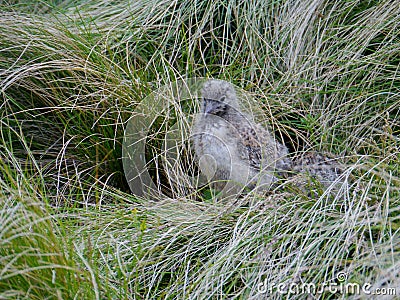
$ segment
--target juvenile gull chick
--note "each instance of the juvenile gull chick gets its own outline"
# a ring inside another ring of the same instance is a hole
[[[212,187],[223,192],[228,195],[238,193],[245,187],[249,189],[260,188],[266,191],[277,179],[276,174],[291,169],[291,161],[288,157],[288,151],[286,147],[275,140],[269,131],[260,124],[255,123],[250,116],[241,111],[236,93],[232,85],[227,82],[218,80],[209,80],[204,85],[202,89],[201,110],[195,121],[192,131],[192,139],[196,156],[201,171],[212,183]]]
[[[341,175],[344,171],[344,167],[339,161],[339,159],[331,155],[315,151],[310,151],[302,154],[297,157],[293,161],[293,174],[297,174],[293,178],[299,187],[307,186],[308,177],[304,175],[308,175],[317,180],[323,187],[327,188],[334,184],[333,188],[339,188],[339,186],[345,182],[345,178],[342,178]]]

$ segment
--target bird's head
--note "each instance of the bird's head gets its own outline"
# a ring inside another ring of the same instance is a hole
[[[201,106],[202,113],[207,114],[222,116],[226,113],[231,109],[238,109],[238,104],[237,97],[235,91],[233,87],[230,83],[224,81],[218,80],[208,80],[204,85],[202,89],[202,108]]]

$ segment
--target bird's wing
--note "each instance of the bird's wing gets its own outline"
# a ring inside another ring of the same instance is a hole
[[[278,166],[279,169],[287,169],[279,164],[290,164],[286,162],[287,151],[286,147],[278,143],[272,136],[269,131],[259,124],[249,124],[249,126],[245,126],[239,131],[242,138],[242,142],[247,151],[247,158],[251,166],[257,170],[264,169],[271,169],[275,170]]]
[[[248,160],[251,167],[257,170],[261,170],[261,164],[263,153],[262,145],[261,141],[261,137],[253,126],[244,126],[238,130],[241,137],[241,142],[245,150],[244,159]]]

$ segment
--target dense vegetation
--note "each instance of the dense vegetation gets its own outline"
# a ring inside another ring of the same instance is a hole
[[[370,283],[370,290],[400,286],[400,168],[400,7],[396,1],[348,1],[344,0],[268,1],[233,0],[197,1],[94,1],[90,0],[40,1],[0,1],[0,299],[162,299],[259,298],[265,282],[273,298],[285,298],[276,285],[298,286],[302,283]],[[310,181],[311,193],[285,185],[264,196],[250,194],[235,201],[214,201],[212,194],[186,194],[179,197],[142,198],[131,194],[125,178],[121,157],[124,128],[142,99],[154,90],[177,80],[196,77],[213,77],[230,81],[253,95],[263,110],[264,116],[280,140],[286,143],[293,153],[307,149],[314,149],[338,155],[346,166],[343,177],[349,178],[337,188],[325,190]],[[315,295],[322,298],[361,297],[362,293],[333,293],[326,291]],[[293,298],[304,299],[304,294],[292,294]]]

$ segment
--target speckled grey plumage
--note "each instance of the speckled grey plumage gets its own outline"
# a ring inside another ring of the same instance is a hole
[[[326,187],[330,186],[333,182],[342,182],[342,180],[339,180],[340,176],[343,172],[343,167],[338,161],[338,159],[330,155],[315,151],[311,151],[298,155],[293,161],[293,174],[309,175],[313,177],[319,181],[322,185]]]
[[[208,179],[213,181],[213,187],[219,190],[223,189],[227,194],[238,193],[244,186],[250,189],[259,188],[265,190],[270,188],[271,184],[275,182],[279,173],[292,169],[292,163],[288,156],[288,151],[286,147],[274,139],[271,133],[263,126],[254,122],[252,118],[242,111],[239,104],[239,100],[232,85],[227,82],[218,80],[209,80],[204,85],[202,89],[201,111],[195,121],[192,132],[192,140],[201,171],[206,175]]]

